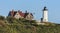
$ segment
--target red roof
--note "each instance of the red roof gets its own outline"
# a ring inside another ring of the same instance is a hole
[[[20,16],[24,17],[25,13],[22,13],[21,11],[19,12]]]

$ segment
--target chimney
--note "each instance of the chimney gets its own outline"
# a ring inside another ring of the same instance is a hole
[[[12,9],[11,14],[12,17],[14,14],[14,9]]]
[[[19,13],[22,13],[22,11],[18,10]]]
[[[25,13],[28,13],[26,9]]]

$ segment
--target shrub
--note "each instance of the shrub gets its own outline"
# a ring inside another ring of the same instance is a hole
[[[13,17],[9,17],[11,16],[7,17],[6,20],[10,23],[14,23],[12,22],[16,19]]]
[[[0,20],[4,20],[6,18],[4,16],[0,16]]]

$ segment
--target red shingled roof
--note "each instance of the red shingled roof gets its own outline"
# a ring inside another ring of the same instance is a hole
[[[21,11],[19,12],[20,16],[24,17],[25,13],[22,13]]]

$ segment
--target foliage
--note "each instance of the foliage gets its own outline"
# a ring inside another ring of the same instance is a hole
[[[0,33],[60,33],[60,24],[58,24],[48,23],[49,24],[47,25],[36,25],[36,24],[35,20],[32,20],[20,19],[19,20],[12,17],[7,17],[4,21],[3,18],[0,22]],[[2,25],[1,23],[2,20]],[[5,22],[6,22],[6,23],[5,24]],[[32,24],[33,23],[35,24]],[[46,23],[46,24],[47,24],[47,23]]]
[[[4,20],[6,18],[4,16],[0,16],[0,20]]]

